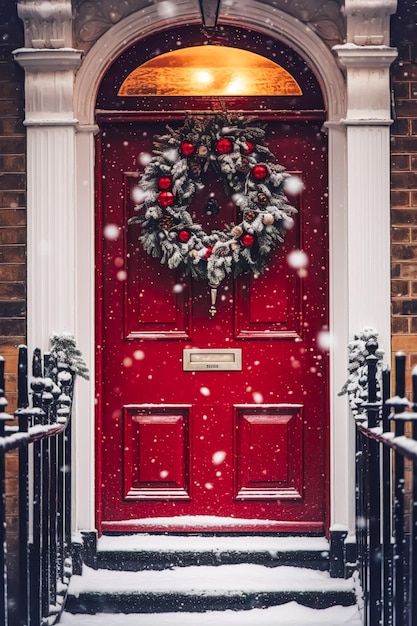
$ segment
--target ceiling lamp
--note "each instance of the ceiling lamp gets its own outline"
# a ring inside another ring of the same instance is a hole
[[[218,20],[220,4],[221,0],[199,0],[200,9],[202,20],[203,26],[207,28],[211,28],[215,29],[217,26],[217,20]]]

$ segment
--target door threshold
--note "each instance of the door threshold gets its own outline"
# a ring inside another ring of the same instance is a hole
[[[144,518],[112,521],[107,520],[102,522],[101,529],[103,533],[149,532],[170,533],[187,533],[191,532],[206,533],[292,533],[324,534],[324,522],[312,521],[295,521],[287,520],[283,521],[251,519],[203,515],[201,516],[183,516]]]

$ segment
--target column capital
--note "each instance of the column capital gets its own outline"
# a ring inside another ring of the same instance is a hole
[[[25,118],[24,125],[29,126],[73,126],[77,124],[74,114],[73,96],[74,88],[74,75],[81,62],[81,52],[72,48],[50,49],[21,48],[14,51],[14,58],[25,70]]]
[[[397,49],[384,45],[374,45],[362,46],[349,43],[346,44],[334,46],[333,50],[336,54],[340,64],[347,69],[353,68],[358,69],[362,68],[367,69],[389,68],[397,56]]]
[[[28,72],[37,72],[41,73],[50,72],[61,72],[70,71],[75,72],[81,64],[82,51],[71,48],[62,48],[58,49],[46,48],[41,49],[33,48],[20,48],[13,51],[14,60]]]
[[[54,49],[68,47],[72,47],[72,31],[73,9],[71,0],[18,0],[17,5],[18,14],[24,24],[25,42],[25,47],[39,49],[50,48]]]
[[[389,45],[390,39],[390,16],[397,11],[397,0],[345,0],[344,12],[346,17],[347,25],[347,41],[359,45]]]
[[[336,54],[340,64],[347,70],[347,108],[346,119],[342,122],[348,125],[367,125],[371,126],[391,124],[390,71],[390,67],[397,55],[397,50],[388,46],[360,46],[350,43],[339,46],[335,46],[333,50]]]

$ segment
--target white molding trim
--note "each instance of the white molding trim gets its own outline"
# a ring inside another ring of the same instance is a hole
[[[367,116],[354,112],[355,90],[363,89],[365,75],[383,70],[369,67],[376,51],[362,49],[362,60],[355,51],[356,67],[347,68],[348,89],[333,54],[309,27],[265,2],[247,0],[243,17],[240,3],[230,2],[219,18],[220,23],[252,28],[282,41],[297,51],[315,72],[322,88],[328,112],[329,157],[330,269],[330,325],[334,340],[330,350],[331,408],[331,522],[352,525],[354,497],[353,482],[353,422],[348,413],[346,399],[336,396],[346,377],[347,341],[365,325],[375,326],[380,333],[382,348],[389,349],[389,315],[389,294],[386,289],[387,277],[381,275],[389,265],[390,251],[386,228],[389,205],[387,161],[389,112],[385,110],[386,102],[368,100]],[[29,70],[25,96],[32,106],[28,111],[29,213],[39,216],[47,231],[41,232],[39,224],[31,223],[38,237],[46,236],[46,248],[53,242],[54,255],[62,244],[68,262],[52,270],[38,256],[34,233],[29,248],[29,291],[38,297],[44,312],[57,299],[50,279],[60,273],[60,280],[69,290],[62,294],[63,302],[43,321],[42,334],[56,329],[73,331],[91,370],[91,382],[80,381],[77,388],[75,476],[76,528],[87,530],[95,525],[94,334],[94,136],[95,130],[94,109],[97,90],[107,69],[122,51],[147,34],[183,24],[197,24],[201,20],[196,0],[177,0],[175,18],[163,19],[153,4],[121,21],[104,34],[89,51],[75,78],[73,106],[60,118],[56,101],[45,103],[35,95],[42,81],[61,80],[66,73],[72,81],[73,69],[59,73],[49,68],[45,57],[45,75],[41,63],[36,73]],[[378,223],[378,231],[371,222],[365,236],[359,237],[362,262],[358,268],[356,247],[361,219],[368,212]],[[30,296],[28,318],[32,337],[40,322],[36,301]],[[374,274],[375,245],[370,245],[375,231],[379,240],[378,261],[382,271]],[[378,88],[382,97],[390,93],[386,68]],[[371,285],[375,297],[361,298]],[[77,118],[80,123],[74,140],[74,122]],[[374,159],[377,149],[383,156]],[[366,197],[366,207],[359,201]],[[379,4],[372,0],[363,4]]]

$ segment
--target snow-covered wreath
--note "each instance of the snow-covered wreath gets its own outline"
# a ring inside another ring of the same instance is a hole
[[[153,154],[141,177],[139,185],[144,199],[134,210],[145,212],[130,218],[129,223],[140,222],[142,226],[141,241],[146,252],[159,259],[171,269],[181,267],[195,278],[205,278],[212,288],[212,300],[211,315],[215,313],[215,292],[213,301],[213,292],[227,275],[251,271],[256,275],[264,271],[269,255],[279,241],[283,243],[285,232],[293,223],[291,216],[297,210],[290,205],[284,192],[284,183],[289,175],[281,165],[273,163],[274,156],[264,144],[265,129],[256,118],[237,114],[218,113],[206,116],[189,115],[182,126],[176,130],[167,125],[167,134],[155,137]],[[202,175],[210,166],[215,168],[240,211],[239,223],[226,224],[223,230],[205,231],[201,225],[195,222],[189,208],[192,199],[197,190],[203,186]]]

